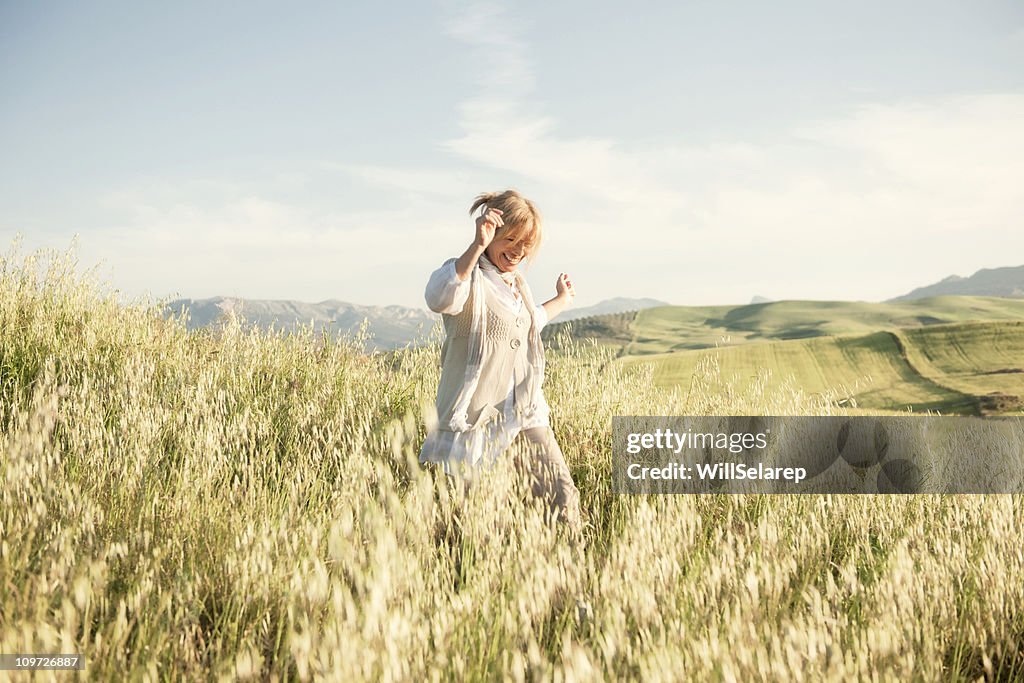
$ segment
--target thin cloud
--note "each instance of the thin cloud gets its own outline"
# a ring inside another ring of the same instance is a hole
[[[427,195],[448,200],[457,198],[465,200],[465,195],[459,192],[471,182],[470,174],[464,171],[455,171],[437,168],[415,168],[333,162],[318,162],[317,167],[330,171],[344,173],[351,177],[372,185],[400,191],[409,195]]]
[[[448,32],[472,51],[478,68],[475,91],[458,106],[461,136],[443,142],[441,146],[465,161],[505,173],[506,177],[524,179],[531,185],[548,190],[544,205],[555,215],[601,218],[599,225],[610,225],[636,219],[651,224],[666,221],[672,214],[686,209],[687,199],[679,187],[670,185],[648,170],[647,158],[624,151],[613,139],[561,136],[557,119],[540,109],[530,97],[535,80],[527,42],[522,39],[523,29],[503,6],[492,4],[470,4],[449,21]]]

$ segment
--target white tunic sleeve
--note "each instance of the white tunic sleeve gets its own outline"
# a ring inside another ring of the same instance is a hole
[[[546,310],[542,304],[536,304],[535,307],[536,314],[535,318],[535,322],[538,332],[547,324],[548,318]]]
[[[470,288],[470,277],[463,281],[459,280],[455,267],[456,259],[452,258],[444,262],[444,264],[432,273],[425,289],[425,300],[429,309],[437,313],[456,315],[460,313],[469,296]]]

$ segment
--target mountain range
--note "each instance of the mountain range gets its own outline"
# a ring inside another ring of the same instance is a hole
[[[261,300],[224,297],[219,296],[205,299],[178,299],[167,304],[164,314],[177,316],[186,313],[186,328],[192,330],[213,325],[233,313],[246,325],[291,332],[312,325],[314,333],[355,334],[366,319],[370,336],[365,345],[367,351],[398,348],[428,336],[439,316],[426,310],[397,306],[366,306],[335,300],[310,303],[288,300]]]
[[[605,300],[588,307],[568,309],[554,319],[553,322],[562,322],[599,315],[607,315],[656,307],[670,305],[666,302],[650,298],[626,298],[618,297]]]
[[[917,288],[906,294],[890,299],[891,302],[903,301],[947,295],[990,296],[1019,298],[1024,296],[1024,265],[1015,267],[1003,267],[991,269],[982,269],[967,278],[953,275],[933,284]]]
[[[265,329],[295,331],[300,327],[312,327],[315,334],[323,332],[351,335],[357,333],[365,319],[369,336],[364,345],[367,351],[399,348],[411,343],[415,344],[428,339],[441,316],[427,310],[394,305],[384,306],[367,306],[336,300],[308,303],[290,300],[258,300],[218,296],[204,299],[179,299],[166,304],[165,315],[179,316],[186,314],[186,327],[190,330],[211,326],[232,313],[239,317],[243,323]],[[591,316],[611,314],[668,304],[654,299],[613,298],[591,306],[567,311],[556,318],[555,323]]]
[[[301,326],[312,326],[315,333],[355,334],[366,320],[369,335],[365,342],[367,351],[392,349],[422,342],[440,332],[433,329],[441,317],[425,309],[396,306],[366,306],[333,299],[314,303],[285,300],[254,300],[219,296],[205,299],[179,299],[166,304],[165,315],[181,315],[187,308],[186,327],[191,330],[211,325],[233,311],[244,323],[266,329],[294,331]],[[951,276],[888,301],[897,302],[947,295],[1010,297],[1024,297],[1024,266],[981,269],[969,277]],[[567,310],[551,322],[557,323],[597,316],[610,315],[670,305],[657,299],[619,297],[602,301],[592,306]],[[770,300],[755,296],[753,303],[764,303]]]

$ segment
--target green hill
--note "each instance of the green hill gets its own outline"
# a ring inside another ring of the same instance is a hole
[[[881,303],[853,302],[785,301],[737,306],[692,307],[666,306],[613,316],[597,316],[573,322],[573,328],[551,324],[544,334],[551,341],[570,330],[573,337],[596,339],[598,343],[617,347],[620,364],[652,363],[656,385],[688,387],[700,363],[715,363],[725,377],[753,377],[768,369],[772,389],[789,382],[810,393],[837,393],[852,400],[849,404],[866,409],[936,411],[967,414],[1020,413],[1024,386],[1024,300],[993,297],[944,296],[910,301]]]
[[[660,386],[689,386],[700,364],[716,365],[725,379],[755,378],[767,370],[767,390],[779,390],[788,383],[810,393],[833,393],[839,398],[853,399],[847,404],[863,409],[931,411],[963,414],[1020,413],[1024,383],[1024,321],[951,324],[896,331],[878,331],[863,335],[846,335],[709,348],[620,358],[620,364],[653,364],[655,383]]]
[[[955,390],[977,396],[981,412],[1005,412],[1020,411],[1022,407],[1021,399],[1024,395],[1024,321],[969,323],[903,330],[897,333],[904,343],[908,360],[920,374]]]
[[[618,314],[616,318],[600,316],[550,326],[545,330],[547,338],[553,338],[570,324],[573,336],[596,338],[599,342],[620,347],[620,355],[627,356],[663,353],[670,351],[728,346],[752,342],[787,340],[843,335],[863,335],[882,330],[902,329],[971,321],[1024,320],[1024,300],[989,297],[944,296],[903,302],[882,303],[813,301],[783,301],[748,305],[699,307],[666,306],[647,309],[631,314]]]

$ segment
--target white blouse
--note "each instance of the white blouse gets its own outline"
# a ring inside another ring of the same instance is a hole
[[[444,463],[445,472],[450,472],[450,466],[455,462],[478,464],[491,464],[511,443],[522,429],[550,426],[549,415],[550,411],[541,387],[538,399],[538,408],[534,416],[520,423],[514,407],[514,378],[510,378],[508,395],[504,403],[504,419],[491,421],[477,433],[462,435],[454,440],[446,439],[436,429],[428,434],[420,454],[434,452],[441,448],[447,448],[450,452]],[[431,274],[425,290],[425,300],[431,311],[444,314],[455,315],[460,313],[469,297],[471,278],[461,281],[456,273],[455,259],[450,259]],[[524,305],[521,295],[506,283],[493,271],[481,269],[484,286],[491,287],[500,302],[514,312],[519,313]],[[535,323],[539,332],[548,321],[547,312],[541,304],[535,304]]]

